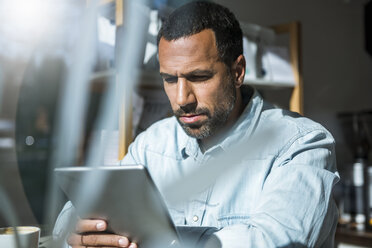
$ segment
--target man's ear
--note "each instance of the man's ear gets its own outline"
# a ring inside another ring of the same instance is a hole
[[[236,88],[238,88],[243,84],[244,80],[245,73],[246,63],[244,55],[240,54],[242,55],[239,55],[233,64],[233,73],[235,85]]]

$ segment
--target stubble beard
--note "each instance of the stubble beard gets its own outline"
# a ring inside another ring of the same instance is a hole
[[[225,125],[235,105],[236,97],[236,93],[235,89],[234,82],[230,76],[229,81],[225,88],[226,96],[224,100],[217,104],[213,114],[208,108],[197,108],[186,110],[181,108],[173,112],[177,120],[188,136],[201,140],[209,137],[213,135]],[[179,117],[185,114],[193,114],[197,115],[199,114],[203,114],[207,116],[207,120],[201,122],[190,124],[181,122]]]

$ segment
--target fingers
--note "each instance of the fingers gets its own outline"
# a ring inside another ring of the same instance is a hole
[[[111,234],[89,234],[83,235],[75,234],[71,234],[68,239],[68,244],[73,247],[91,247],[89,246],[95,247],[99,246],[100,247],[120,247],[137,248],[137,245],[134,243],[130,243],[130,241],[125,237],[117,235]]]
[[[137,248],[137,243],[132,243],[125,237],[113,234],[98,233],[96,232],[101,232],[106,231],[107,227],[107,223],[103,220],[91,219],[93,220],[87,219],[80,219],[76,225],[76,233],[71,233],[68,239],[68,244],[74,248],[99,247],[120,247]]]
[[[131,243],[129,246],[129,248],[138,248],[137,244],[135,243]]]
[[[82,219],[78,221],[76,225],[76,230],[78,233],[93,232],[97,232],[105,231],[107,228],[107,224],[105,221],[101,220],[96,220]]]
[[[131,243],[128,248],[138,248],[136,243]]]

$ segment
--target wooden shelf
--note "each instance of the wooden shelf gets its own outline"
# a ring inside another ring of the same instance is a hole
[[[262,79],[246,79],[245,81],[244,79],[244,84],[248,84],[259,88],[293,88],[295,87],[295,83],[291,82],[277,81],[273,81]]]
[[[163,82],[161,76],[160,77],[159,71],[147,70],[142,70],[140,73],[137,88],[154,89],[163,89]],[[110,82],[116,75],[116,73],[115,69],[110,69],[103,71],[95,72],[91,75],[90,80],[93,85],[99,84],[104,84]]]
[[[342,227],[338,227],[336,231],[336,232],[335,238],[336,244],[341,243],[351,244],[354,245],[366,247],[372,247],[372,232],[370,231],[364,231],[352,230],[348,228]]]

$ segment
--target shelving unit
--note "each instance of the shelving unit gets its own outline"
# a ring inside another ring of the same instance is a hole
[[[273,35],[280,35],[287,34],[289,37],[288,43],[289,41],[288,47],[291,65],[295,82],[294,86],[292,82],[278,81],[271,81],[271,80],[256,78],[258,79],[247,79],[244,83],[254,86],[259,89],[272,89],[293,88],[291,96],[289,100],[289,109],[292,111],[297,112],[303,115],[304,114],[303,103],[303,80],[301,68],[300,63],[301,59],[300,46],[300,26],[299,22],[291,22],[291,23],[280,25],[275,25],[271,27],[275,34]],[[258,29],[254,26],[250,28],[251,32],[257,32],[253,35],[260,35]],[[269,31],[263,30],[265,36],[269,36],[271,35]]]

